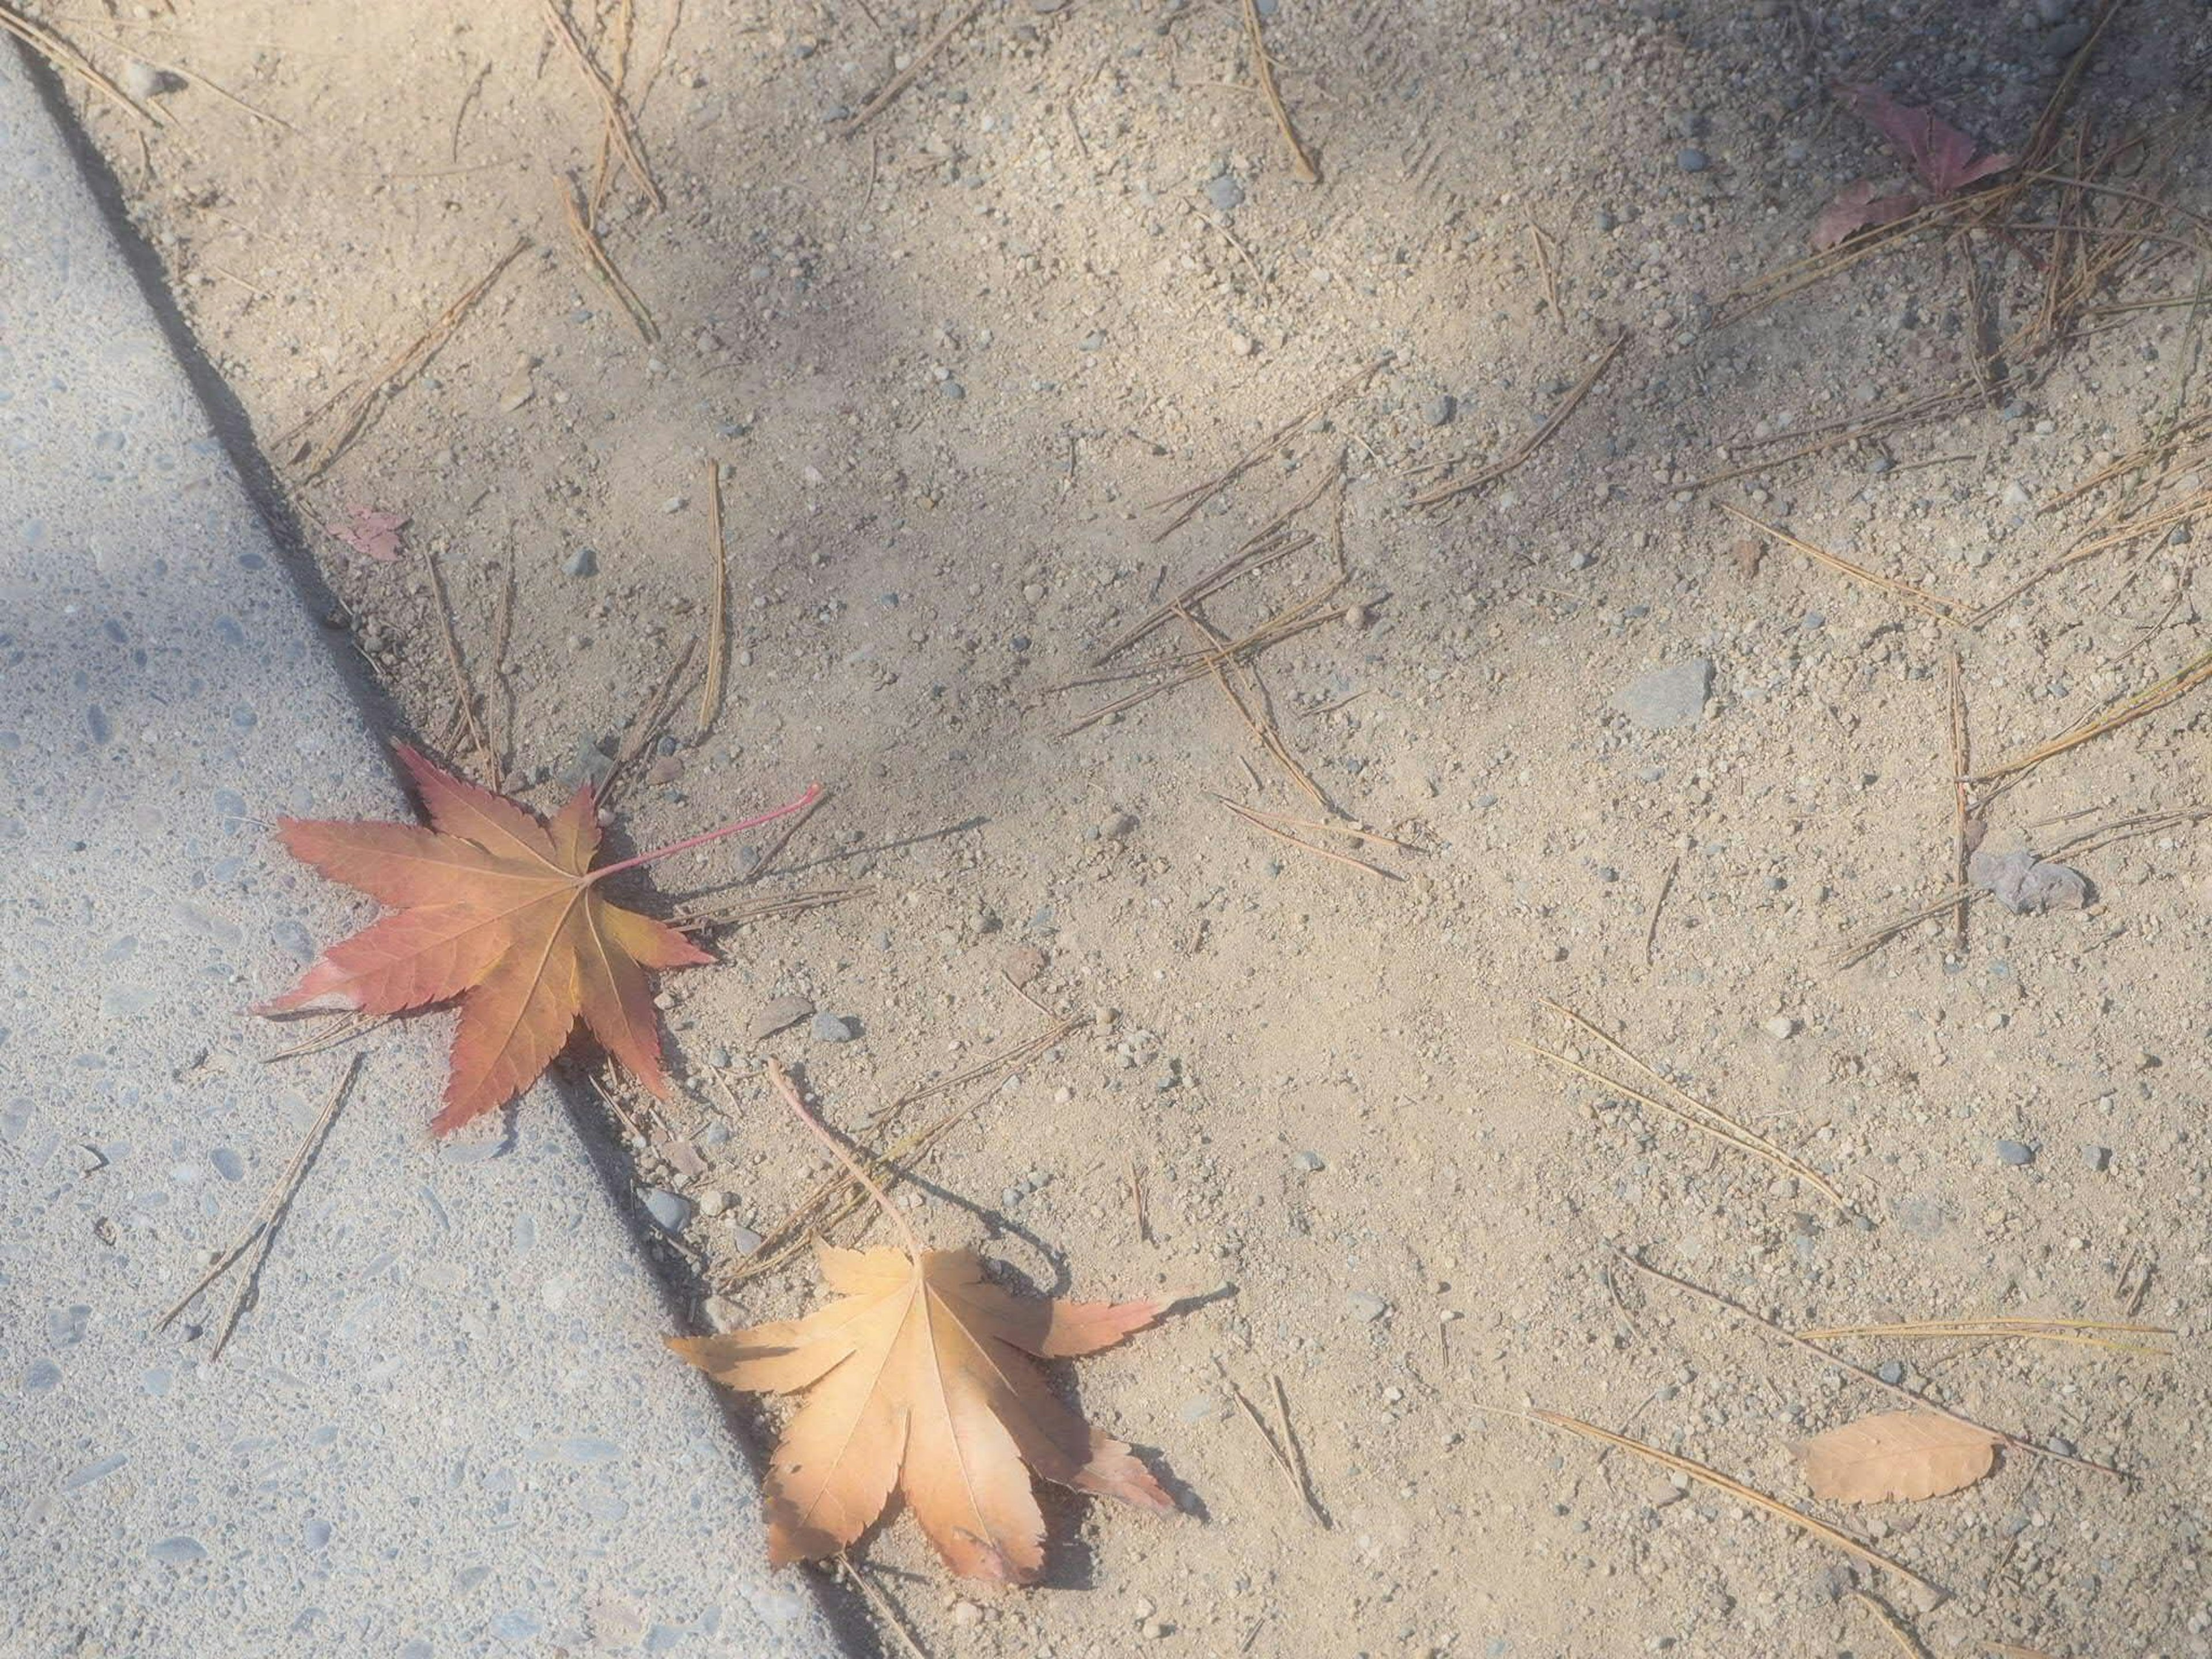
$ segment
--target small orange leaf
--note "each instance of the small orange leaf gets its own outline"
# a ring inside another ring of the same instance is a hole
[[[1152,1301],[1111,1304],[1016,1297],[986,1280],[981,1258],[964,1252],[821,1248],[818,1265],[840,1300],[808,1316],[706,1339],[671,1339],[669,1347],[726,1385],[747,1391],[810,1392],[778,1444],[766,1481],[770,1562],[776,1565],[832,1555],[854,1541],[879,1516],[896,1485],[941,1556],[957,1575],[1002,1583],[1028,1583],[1042,1571],[1044,1523],[1023,1466],[1054,1483],[1164,1513],[1174,1504],[1127,1445],[1090,1426],[1049,1389],[1024,1356],[1065,1357],[1098,1352],[1152,1322],[1168,1305]]]
[[[549,829],[521,805],[455,777],[404,744],[397,746],[435,828],[371,822],[278,820],[278,833],[295,856],[395,911],[328,951],[292,990],[255,1012],[343,1008],[386,1015],[463,997],[443,1109],[432,1126],[441,1134],[504,1103],[534,1081],[565,1043],[580,1017],[599,1042],[656,1095],[665,1095],[657,1022],[645,974],[714,960],[675,929],[605,901],[598,883],[659,854],[592,871],[599,832],[592,789],[579,788]],[[812,790],[799,802],[663,850],[675,851],[798,811],[816,798]]]
[[[1929,1413],[1908,1410],[1868,1416],[1796,1443],[1794,1448],[1814,1496],[1844,1503],[1869,1503],[1899,1499],[1923,1499],[1959,1491],[1979,1480],[1991,1470],[1999,1439],[1990,1432]]]

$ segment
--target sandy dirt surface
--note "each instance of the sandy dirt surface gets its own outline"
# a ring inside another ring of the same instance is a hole
[[[72,87],[134,217],[283,486],[346,645],[390,693],[393,727],[483,773],[459,726],[444,612],[504,782],[543,807],[618,753],[618,845],[653,847],[825,783],[830,799],[791,838],[660,865],[648,907],[824,900],[705,933],[726,963],[663,981],[678,1091],[656,1106],[579,1048],[705,1328],[796,1313],[819,1296],[805,1263],[744,1274],[828,1166],[763,1086],[764,1054],[793,1062],[830,1123],[878,1148],[963,1108],[900,1190],[918,1228],[1079,1296],[1191,1295],[1182,1314],[1066,1377],[1098,1424],[1139,1445],[1188,1512],[1165,1520],[1051,1495],[1047,1583],[1002,1595],[951,1583],[906,1518],[870,1537],[865,1571],[911,1635],[830,1576],[823,1585],[864,1650],[939,1655],[1870,1655],[1895,1650],[1865,1589],[1939,1654],[2208,1655],[2205,1305],[2212,828],[2172,817],[2078,850],[2083,908],[1931,915],[1846,968],[1855,939],[1941,900],[1957,868],[1951,653],[1976,770],[1994,768],[2203,659],[2207,434],[2071,501],[2063,493],[2208,408],[2197,352],[2205,222],[2112,191],[2210,213],[2212,24],[2189,0],[2123,4],[2082,62],[2047,170],[2099,169],[2105,193],[2028,189],[1965,240],[1926,230],[1750,316],[1728,296],[1802,256],[1818,210],[1851,180],[1905,175],[1833,87],[1875,79],[1996,149],[2021,152],[2099,13],[2089,4],[1272,3],[1261,21],[1319,183],[1304,183],[1258,90],[1243,10],[1221,0],[987,0],[877,114],[850,118],[956,18],[878,0],[645,0],[573,12],[585,52],[619,87],[663,210],[607,143],[602,104],[535,0],[457,7],[180,0],[44,15],[167,118],[155,129]],[[1841,1338],[1833,1349],[1979,1420],[2140,1480],[2014,1449],[1958,1495],[1852,1510],[1808,1498],[1790,1443],[1896,1401],[1622,1261],[1623,1249],[1795,1327],[2028,1313],[2178,1328],[2175,1358],[2043,1341]],[[2203,690],[1973,793],[1990,855],[2210,800]],[[1480,1407],[1563,1410],[1813,1509],[1947,1597],[1631,1455]],[[1630,1097],[1669,1097],[1543,1001],[1574,1010],[1808,1170],[1802,1175]],[[1083,716],[1167,677],[1097,678],[1301,620],[1319,623],[1073,732]],[[1264,563],[1100,666],[1101,650],[1303,502]],[[2040,341],[1991,357],[2124,222],[2142,229]],[[709,468],[727,533],[726,690],[700,730],[716,600]],[[1526,465],[1446,503],[1415,504],[1534,436],[1620,345]],[[1977,615],[2084,540],[2094,520],[2179,512]],[[1365,869],[1270,836],[1215,796],[1289,819],[1357,821],[1390,842],[1286,826]],[[1964,386],[1934,416],[1797,455],[1844,424]],[[1277,1378],[1311,1484],[1309,1510],[1237,1395],[1279,1431]],[[390,563],[328,532],[366,510],[407,520]],[[631,301],[586,261],[562,204],[574,188]],[[892,1109],[1066,1021],[1042,1053]],[[1724,505],[1871,570],[1864,580],[1759,534]],[[1182,524],[1154,504],[1259,458]],[[425,362],[408,348],[498,266]]]

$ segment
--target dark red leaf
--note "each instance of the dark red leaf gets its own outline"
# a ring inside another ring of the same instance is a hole
[[[1909,192],[1875,198],[1871,183],[1860,179],[1850,185],[1824,208],[1814,224],[1810,245],[1814,252],[1823,252],[1859,231],[1887,224],[1911,213],[1921,205],[1920,198]]]
[[[1928,189],[1940,198],[2012,166],[2014,158],[2007,153],[1976,157],[1977,142],[1925,109],[1901,104],[1875,85],[1851,85],[1841,88],[1845,101],[1853,111],[1877,129],[1909,163]]]

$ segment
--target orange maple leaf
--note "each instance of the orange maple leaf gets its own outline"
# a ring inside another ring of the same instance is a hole
[[[668,1346],[723,1384],[747,1391],[808,1394],[776,1447],[765,1486],[770,1565],[828,1557],[851,1544],[880,1516],[896,1485],[945,1563],[958,1575],[1000,1583],[1028,1583],[1042,1571],[1044,1523],[1024,1468],[1057,1484],[1157,1512],[1171,1512],[1174,1503],[1127,1445],[1092,1427],[1054,1394],[1029,1360],[1096,1353],[1156,1321],[1170,1302],[1089,1303],[1016,1296],[986,1279],[982,1259],[968,1251],[925,1251],[878,1188],[809,1115],[788,1077],[772,1058],[769,1078],[792,1109],[867,1188],[905,1236],[905,1246],[857,1250],[817,1246],[822,1275],[841,1299],[807,1316],[702,1339],[669,1339]]]
[[[278,833],[293,855],[391,908],[392,913],[324,953],[293,990],[254,1010],[264,1014],[304,1009],[345,1009],[388,1015],[462,997],[443,1109],[431,1127],[441,1135],[505,1103],[536,1080],[564,1044],[580,1016],[595,1037],[657,1096],[665,1097],[657,1022],[646,974],[714,960],[674,928],[606,901],[598,885],[606,876],[800,811],[818,798],[818,785],[793,803],[643,856],[592,870],[600,830],[592,788],[581,786],[548,825],[516,802],[447,774],[408,745],[396,744],[434,829],[391,823],[278,819]]]

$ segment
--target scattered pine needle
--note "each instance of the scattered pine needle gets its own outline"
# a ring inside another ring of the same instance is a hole
[[[650,345],[658,341],[658,329],[650,312],[614,263],[590,222],[586,206],[574,181],[563,178],[561,189],[564,214],[571,238],[592,270],[617,298],[643,343]]]
[[[954,34],[982,9],[983,0],[973,0],[972,3],[954,13],[923,47],[915,54],[906,68],[892,76],[844,126],[846,136],[854,135],[893,101],[917,79]]]
[[[1278,427],[1216,477],[1153,504],[1153,511],[1177,507],[1182,509],[1151,539],[1157,544],[1190,520],[1209,501],[1247,471],[1279,453],[1296,436],[1339,400],[1363,388],[1393,360],[1387,352],[1333,388],[1315,404]]]
[[[558,0],[543,0],[543,9],[556,34],[584,75],[601,106],[605,124],[615,137],[628,167],[655,211],[665,210],[666,201],[651,171],[628,112],[617,91],[592,59]]]
[[[1863,1563],[1897,1574],[1906,1582],[1934,1595],[1942,1594],[1928,1579],[1838,1528],[1706,1466],[1560,1413],[1541,1409],[1516,1411],[1476,1404],[1475,1410],[1537,1423],[1618,1448],[1672,1469],[1799,1528]]]
[[[928,1659],[887,1597],[875,1586],[845,1550],[841,1549],[836,1557],[848,1581],[859,1589],[885,1627],[896,1638],[900,1645],[910,1659]]]
[[[435,602],[441,634],[465,733],[477,750],[484,781],[496,791],[501,781],[499,760],[477,712],[477,697],[468,674],[454,627],[451,604],[434,546],[426,550],[425,560]]]
[[[1852,1207],[1826,1176],[1765,1136],[1687,1093],[1632,1053],[1589,1019],[1560,1004],[1544,998],[1541,1005],[1574,1024],[1617,1057],[1674,1097],[1673,1100],[1647,1093],[1569,1057],[1527,1042],[1513,1040],[1513,1045],[1765,1163],[1813,1187],[1838,1208],[1848,1212]]]
[[[1264,832],[1316,856],[1361,870],[1379,878],[1394,882],[1403,881],[1402,876],[1362,859],[1305,841],[1276,827],[1249,810],[1217,794],[1212,797],[1235,815]]]
[[[360,1072],[364,1057],[357,1053],[350,1059],[317,1120],[304,1136],[282,1175],[265,1197],[248,1229],[162,1316],[154,1331],[165,1330],[193,1300],[251,1251],[253,1256],[209,1353],[210,1363],[219,1359],[245,1310],[258,1300],[260,1275],[298,1188]]]
[[[1765,523],[1728,503],[1717,503],[1724,513],[1764,535],[1844,574],[1897,596],[1911,607],[1948,625],[1964,628],[1969,623],[1961,605],[1899,579],[1886,576]]]
[[[1531,459],[1565,424],[1626,344],[1629,335],[1625,328],[1619,331],[1538,429],[1498,459],[1458,480],[1449,480],[1413,498],[1413,506],[1437,507],[1486,486],[1512,473]]]
[[[56,69],[81,79],[142,124],[160,127],[167,124],[160,113],[133,100],[124,90],[59,35],[4,3],[0,3],[0,28],[13,34],[52,63]]]
[[[1243,7],[1257,81],[1291,152],[1294,172],[1301,182],[1310,185],[1318,184],[1322,175],[1300,139],[1277,87],[1271,60],[1266,52],[1256,0],[1243,0]]]
[[[705,464],[708,507],[708,531],[714,574],[709,600],[708,654],[698,722],[698,732],[702,736],[711,728],[722,702],[726,672],[728,596],[727,551],[724,535],[720,464],[710,457]]]
[[[1912,1410],[1931,1413],[1981,1434],[2013,1450],[2043,1457],[2131,1483],[2133,1478],[2124,1470],[2047,1447],[1978,1421],[1934,1401],[1900,1383],[1893,1382],[1814,1343],[1803,1334],[1792,1330],[1709,1288],[1647,1263],[1628,1250],[1616,1249],[1616,1257],[1641,1273],[1687,1292],[1726,1312],[1757,1326],[1817,1358],[1896,1398]]]
[[[432,360],[508,266],[530,244],[527,237],[519,239],[495,261],[489,271],[454,300],[416,340],[391,360],[359,390],[330,436],[310,453],[303,478],[309,481],[319,476],[354,443],[368,426],[374,411],[393,393],[408,385]]]
[[[1960,653],[1954,646],[1946,658],[1948,710],[1948,734],[1952,786],[1952,853],[1950,880],[1954,888],[1962,891],[1971,887],[1967,836],[1970,803],[1968,785],[1964,781],[1971,765],[1971,738]],[[1954,951],[1963,957],[1966,945],[1968,903],[1961,897],[1954,907],[1953,928]]]
[[[370,1033],[390,1022],[395,1016],[372,1016],[360,1010],[333,1016],[331,1024],[319,1034],[291,1047],[260,1057],[262,1064],[273,1064],[323,1052]]]
[[[1215,799],[1251,817],[1263,818],[1282,826],[1340,835],[1357,841],[1387,845],[1413,853],[1425,853],[1430,850],[1411,842],[1370,830],[1352,823],[1331,823],[1296,817],[1237,803],[1216,792],[1207,791]]]
[[[2207,650],[2180,669],[2144,690],[2116,701],[2106,714],[2081,724],[2039,744],[2015,758],[1968,779],[1967,782],[1984,785],[2022,774],[2040,763],[2170,706],[2212,678],[2212,650]]]
[[[2100,1347],[2113,1352],[2170,1358],[2172,1348],[2126,1339],[2174,1336],[2173,1328],[2137,1323],[2017,1316],[1984,1316],[1957,1319],[1805,1328],[1796,1333],[1808,1339],[1827,1340],[1863,1338],[1898,1340],[1956,1339],[2036,1340]]]
[[[1865,1590],[1854,1589],[1852,1594],[1857,1601],[1873,1613],[1898,1649],[1909,1659],[1929,1659],[1927,1650],[1893,1609]]]

